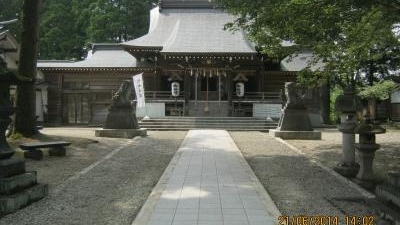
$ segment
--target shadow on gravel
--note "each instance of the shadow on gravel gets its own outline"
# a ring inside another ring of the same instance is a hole
[[[83,146],[93,143],[98,143],[98,141],[93,139],[86,138],[70,137],[66,136],[48,135],[40,133],[28,138],[22,137],[16,139],[12,138],[8,138],[7,140],[11,147],[16,148],[18,148],[19,145],[23,143],[36,142],[57,141],[67,141],[72,143],[72,145]]]
[[[375,157],[373,163],[374,174],[378,180],[385,180],[387,175],[387,171],[400,171],[400,156],[399,151],[400,147],[400,143],[380,143],[381,147],[378,151],[375,152]],[[330,168],[334,168],[341,160],[342,156],[342,146],[337,144],[332,144],[330,145],[320,145],[312,149],[308,152],[309,156],[315,159],[324,165]],[[356,162],[358,161],[357,150],[356,151]]]
[[[17,212],[0,219],[0,224],[14,225],[39,225],[56,224],[60,225],[75,224],[113,224],[130,225],[144,202],[157,182],[184,138],[186,132],[171,132],[167,133],[153,132],[148,137],[136,139],[130,144],[75,179],[67,180],[99,160],[128,141],[128,139],[117,139],[105,138],[99,139],[99,143],[80,145],[78,143],[93,143],[88,139],[75,139],[77,143],[65,157],[46,157],[41,161],[27,161],[28,170],[38,170],[38,178],[41,183],[49,184],[50,193],[48,197]],[[71,140],[62,136],[63,140]]]
[[[363,196],[343,182],[317,165],[311,162],[306,158],[302,156],[264,155],[245,156],[245,157],[258,178],[272,198],[282,214],[289,215],[340,215],[349,214],[364,215],[374,213],[374,210],[367,206],[363,200]],[[357,199],[357,201],[349,201],[348,199]]]

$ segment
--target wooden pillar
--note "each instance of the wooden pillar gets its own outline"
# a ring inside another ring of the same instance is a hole
[[[256,77],[257,81],[257,91],[260,92],[264,92],[264,75],[263,71],[258,70],[256,71],[257,75]]]
[[[184,75],[184,96],[185,104],[184,115],[188,115],[189,110],[188,109],[190,97],[191,89],[190,91],[191,83],[191,76],[185,72]]]
[[[202,73],[199,73],[198,77],[197,78],[197,100],[204,100],[202,94],[202,80],[204,77]]]
[[[229,110],[228,115],[231,116],[233,115],[233,106],[232,102],[233,98],[233,73],[234,72],[230,71],[228,72],[227,73],[227,81],[226,79],[227,86],[228,100]]]
[[[57,112],[57,118],[55,122],[58,124],[63,124],[65,119],[64,113],[64,108],[67,107],[67,103],[64,99],[64,93],[63,95],[64,87],[64,75],[58,75],[58,93]]]
[[[161,76],[161,70],[158,70],[158,68],[155,72],[155,78],[156,82],[155,87],[155,91],[161,91],[162,87]]]
[[[320,89],[321,95],[320,107],[322,119],[323,120],[322,122],[326,124],[327,124],[331,121],[329,121],[330,103],[330,87],[329,82],[326,84],[322,85]]]

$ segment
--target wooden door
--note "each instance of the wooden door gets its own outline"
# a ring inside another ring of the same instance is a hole
[[[90,119],[89,97],[88,94],[65,94],[64,97],[64,118],[64,122],[68,124],[88,124]]]

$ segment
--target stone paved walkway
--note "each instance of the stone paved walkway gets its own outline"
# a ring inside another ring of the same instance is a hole
[[[276,224],[279,211],[256,177],[227,131],[219,130],[191,130],[187,135],[181,146],[147,201],[133,223],[133,225],[232,225],[249,225]]]

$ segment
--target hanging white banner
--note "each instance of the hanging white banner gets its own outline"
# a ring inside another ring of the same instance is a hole
[[[141,73],[132,77],[133,79],[134,86],[136,95],[137,104],[136,105],[137,108],[140,108],[145,106],[145,93],[143,83],[143,79],[142,77],[143,73]]]

